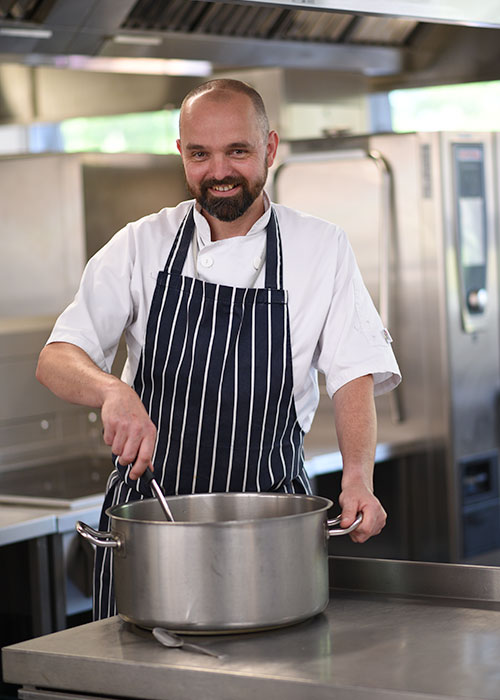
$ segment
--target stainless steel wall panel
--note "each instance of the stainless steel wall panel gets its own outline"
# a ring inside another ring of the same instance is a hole
[[[0,387],[0,470],[57,456],[103,449],[102,428],[98,412],[62,401],[36,381],[35,372],[38,356],[50,333],[57,314],[70,302],[78,286],[83,266],[88,256],[104,245],[114,233],[128,222],[187,198],[180,157],[133,154],[95,154],[85,154],[23,157],[0,160],[0,209],[7,214],[2,219],[4,245],[0,262]],[[124,349],[120,346],[113,370],[119,374],[123,365]]]
[[[80,158],[82,170],[87,257],[91,256],[110,239],[112,235],[129,222],[168,206],[174,206],[179,202],[189,197],[185,184],[181,159],[179,155],[105,154],[82,154]]]
[[[71,300],[77,288],[84,263],[84,230],[81,191],[81,174],[77,158],[72,156],[45,156],[41,157],[7,158],[0,160],[0,172],[2,251],[0,259],[0,317],[33,316],[43,314],[55,314]]]

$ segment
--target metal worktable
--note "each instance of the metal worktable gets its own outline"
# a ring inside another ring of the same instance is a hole
[[[330,561],[333,586],[328,610],[315,618],[289,628],[249,634],[199,637],[195,640],[224,655],[219,660],[183,650],[163,648],[149,636],[141,636],[116,617],[13,645],[3,650],[4,680],[24,686],[18,691],[22,699],[83,698],[95,693],[99,698],[129,698],[173,700],[251,700],[272,698],[278,700],[369,700],[429,700],[467,698],[498,700],[500,693],[500,568],[333,557]]]

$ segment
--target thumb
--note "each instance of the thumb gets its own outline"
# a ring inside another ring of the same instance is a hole
[[[350,501],[343,504],[342,509],[342,515],[340,524],[342,528],[349,527],[353,523],[356,518],[358,510],[357,505],[354,501]]]

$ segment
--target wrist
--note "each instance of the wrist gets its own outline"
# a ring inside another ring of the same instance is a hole
[[[364,488],[373,493],[373,466],[365,467],[359,465],[348,466],[344,465],[343,469],[343,473],[341,481],[341,486],[342,490],[353,488]]]
[[[98,394],[101,407],[109,399],[125,388],[131,388],[116,376],[109,374],[105,374],[105,376],[101,378],[98,389]]]

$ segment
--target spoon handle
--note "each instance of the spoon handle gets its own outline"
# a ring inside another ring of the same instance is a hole
[[[168,521],[174,522],[174,518],[170,508],[161,488],[158,483],[155,479],[151,470],[148,468],[144,471],[143,477],[148,483],[154,494],[159,501],[161,505],[163,511]]]
[[[198,652],[216,658],[220,658],[220,655],[204,647],[197,645],[193,643],[184,641],[182,647],[187,650]]]

